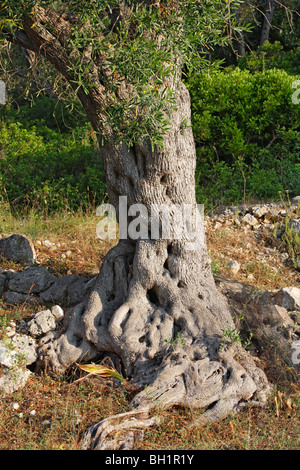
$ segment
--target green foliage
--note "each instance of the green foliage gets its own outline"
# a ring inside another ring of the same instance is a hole
[[[270,70],[263,73],[252,74],[248,71],[237,68],[211,73],[203,72],[193,76],[188,83],[192,100],[192,120],[197,149],[196,190],[198,201],[207,205],[218,203],[232,204],[242,202],[244,198],[266,200],[279,197],[278,191],[289,190],[293,196],[300,192],[300,167],[299,162],[300,140],[300,107],[292,103],[292,84],[299,76],[290,76],[283,70]]]
[[[288,51],[285,51],[283,46],[278,40],[273,43],[266,41],[261,47],[248,53],[243,57],[238,60],[238,65],[240,69],[246,69],[252,72],[264,72],[271,69],[282,69],[292,75],[300,74],[300,46]]]
[[[225,2],[217,0],[204,0],[200,2],[189,0],[168,1],[160,3],[131,0],[122,2],[101,0],[64,1],[30,0],[20,2],[4,0],[0,14],[0,38],[12,40],[16,30],[22,29],[23,21],[32,22],[33,38],[36,31],[40,31],[55,37],[55,27],[51,21],[49,27],[39,16],[39,8],[51,8],[60,14],[72,19],[71,31],[66,32],[58,47],[57,56],[61,53],[61,44],[63,44],[63,54],[67,54],[70,60],[66,67],[65,74],[78,96],[92,95],[98,81],[103,88],[104,99],[97,101],[99,121],[99,132],[103,140],[109,138],[113,135],[117,143],[124,142],[129,146],[138,141],[148,139],[152,145],[162,145],[164,136],[169,128],[168,114],[174,103],[171,82],[183,64],[189,69],[200,66],[207,60],[208,51],[212,51],[215,45],[228,42],[227,24],[231,22],[232,12]],[[232,9],[240,4],[240,0],[231,0]],[[44,52],[47,55],[47,45]]]
[[[51,99],[43,97],[38,100],[33,109],[28,106],[21,107],[19,113],[15,110],[3,110],[0,125],[1,156],[0,161],[0,200],[7,200],[15,209],[35,205],[38,209],[57,210],[66,206],[72,209],[87,206],[90,202],[101,203],[105,195],[104,174],[100,156],[95,142],[92,138],[90,126],[86,123],[71,127],[66,127],[66,121],[71,125],[71,117],[66,115],[66,120],[60,129],[56,126],[61,116],[54,117],[50,111],[54,104]],[[43,112],[44,119],[40,118]]]

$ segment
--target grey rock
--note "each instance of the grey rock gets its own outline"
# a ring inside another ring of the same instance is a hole
[[[61,303],[65,302],[67,300],[68,290],[69,286],[78,279],[76,275],[66,275],[61,278],[56,280],[48,289],[41,293],[41,297],[44,302],[48,302]]]
[[[4,300],[9,304],[18,304],[22,303],[33,304],[39,304],[39,306],[42,302],[41,299],[37,296],[20,293],[12,291],[8,291],[3,294],[3,296]]]
[[[25,363],[26,365],[30,365],[34,363],[37,359],[37,345],[35,339],[26,335],[23,335],[17,334],[13,337],[12,342],[15,348],[19,353],[21,352],[24,358]]]
[[[230,269],[233,274],[236,274],[240,269],[240,264],[236,261],[234,260],[229,262],[228,261],[227,265]]]
[[[4,395],[12,393],[17,390],[24,387],[31,373],[25,366],[33,363],[36,359],[36,346],[34,340],[31,338],[16,335],[9,345],[4,341],[0,341],[0,363],[2,366],[2,373],[0,377],[0,393]]]
[[[300,218],[296,219],[293,219],[291,222],[291,227],[293,231],[300,235]]]
[[[28,326],[28,331],[34,336],[40,336],[50,331],[55,330],[56,326],[55,316],[52,314],[51,310],[44,310],[40,312],[39,312],[29,321]]]
[[[300,310],[300,288],[294,287],[285,287],[276,292],[273,297],[274,301],[275,304],[280,306],[283,307],[289,311],[291,311]]]
[[[294,323],[289,314],[286,308],[285,308],[281,306],[275,305],[276,312],[278,313],[282,320],[282,325],[287,328],[289,327],[292,328],[294,327]]]
[[[33,293],[33,294],[42,292],[49,288],[57,279],[54,275],[49,272],[46,268],[42,266],[36,267],[31,267],[24,270],[20,272],[14,273],[8,283],[8,289],[16,292],[28,294],[29,293]]]
[[[0,294],[1,296],[4,291],[6,279],[6,276],[4,274],[0,274]]]
[[[80,278],[74,275],[66,275],[61,278],[56,280],[56,281],[49,289],[39,294],[44,302],[52,302],[60,304],[62,303],[75,304],[79,303],[83,300],[85,296],[87,291],[85,286],[90,282],[84,278]],[[92,287],[92,284],[89,285]]]
[[[51,308],[51,312],[54,317],[56,322],[60,322],[64,317],[64,312],[62,308],[58,305],[55,305]]]
[[[0,254],[6,258],[15,261],[27,264],[32,264],[36,259],[36,253],[32,241],[27,237],[25,235],[15,234],[9,236],[2,234],[2,238],[0,240]]]
[[[70,285],[67,292],[67,300],[69,304],[77,304],[83,301],[85,297],[86,293],[85,288],[87,281],[88,280],[80,278]]]
[[[29,369],[23,368],[13,367],[15,368],[5,368],[1,377],[0,378],[0,392],[2,396],[8,395],[25,386],[29,377],[31,373]]]
[[[268,211],[268,206],[264,205],[260,206],[253,206],[252,211],[253,215],[259,218],[262,218]]]
[[[247,225],[254,226],[259,224],[258,220],[254,216],[249,213],[247,213],[243,218],[243,220]]]

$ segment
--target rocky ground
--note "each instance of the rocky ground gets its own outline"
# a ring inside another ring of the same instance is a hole
[[[299,282],[300,258],[300,197],[287,204],[264,204],[248,206],[219,208],[204,217],[207,239],[212,261],[212,267],[217,284],[228,299],[237,328],[224,333],[224,341],[242,341],[275,381],[284,378],[296,384],[299,378],[300,344],[300,286]],[[0,294],[1,298],[0,321],[0,388],[2,393],[8,394],[24,386],[34,367],[37,356],[36,350],[39,339],[48,331],[59,328],[67,308],[81,301],[93,284],[97,270],[96,261],[94,268],[82,255],[82,247],[76,239],[67,241],[33,240],[21,234],[1,234],[0,241],[2,268],[0,263]],[[18,306],[31,306],[22,317],[15,320],[12,314]]]

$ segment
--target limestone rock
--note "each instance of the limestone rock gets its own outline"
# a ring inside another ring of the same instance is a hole
[[[8,291],[3,294],[3,295],[4,300],[9,304],[18,304],[22,303],[31,304],[41,304],[41,300],[38,296],[32,295],[12,291]]]
[[[35,314],[33,318],[29,321],[28,326],[28,330],[32,336],[40,336],[56,329],[57,323],[63,319],[64,315],[63,311],[60,306],[56,305],[50,310],[49,309],[43,310]]]
[[[26,335],[15,334],[12,340],[12,343],[17,351],[23,355],[24,361],[26,365],[30,365],[34,363],[37,359],[37,349],[36,351],[37,345],[35,339]]]
[[[6,276],[4,274],[0,273],[0,296],[1,296],[4,290],[6,280]]]
[[[233,274],[236,274],[240,269],[240,264],[235,260],[228,262],[227,265]]]
[[[262,218],[268,211],[268,207],[265,205],[261,205],[263,206],[253,206],[252,211],[252,212],[255,217]]]
[[[56,322],[57,322],[61,321],[64,317],[64,312],[62,308],[58,305],[54,305],[51,309],[51,312],[54,317]]]
[[[66,275],[58,279],[52,284],[50,288],[41,293],[41,297],[44,302],[50,302],[61,303],[66,301],[68,294],[68,289],[70,286],[77,278],[75,275],[71,274],[70,275]]]
[[[3,235],[0,241],[0,254],[6,258],[14,261],[19,262],[26,264],[32,264],[36,259],[36,253],[32,242],[29,238],[24,235],[14,234],[9,236]]]
[[[299,236],[300,234],[300,218],[296,219],[293,219],[291,222],[291,226],[292,230],[298,234]]]
[[[276,292],[274,296],[274,300],[275,304],[280,306],[283,307],[289,311],[300,310],[300,288],[294,287],[285,287]]]
[[[81,278],[75,275],[71,274],[70,275],[66,275],[61,278],[56,280],[56,282],[52,284],[50,288],[40,294],[41,297],[44,302],[52,302],[60,304],[66,302],[69,304],[75,304],[81,302],[86,294],[86,286],[89,281],[87,279]]]
[[[28,294],[29,293],[38,294],[44,291],[50,287],[57,279],[54,275],[49,272],[46,268],[42,266],[36,267],[31,267],[24,270],[20,272],[14,273],[8,283],[8,289],[16,292]]]
[[[31,373],[29,369],[17,368],[10,369],[5,367],[0,379],[0,392],[2,396],[12,393],[19,389],[24,387]]]
[[[259,224],[258,220],[254,216],[249,213],[248,213],[243,217],[243,221],[248,225],[252,226],[252,227]]]
[[[12,367],[15,361],[15,359],[17,352],[6,345],[4,341],[0,340],[0,364],[8,368]]]
[[[2,367],[0,378],[0,393],[4,395],[12,393],[20,388],[24,387],[31,373],[25,366],[34,363],[37,357],[36,352],[36,345],[34,339],[26,336],[15,335],[11,344],[8,345],[5,341],[0,341],[0,363]]]

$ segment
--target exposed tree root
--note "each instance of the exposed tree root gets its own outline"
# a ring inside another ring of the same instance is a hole
[[[149,417],[150,413],[148,408],[144,408],[125,413],[120,414],[107,418],[92,426],[87,430],[84,436],[81,447],[82,450],[118,450],[116,449],[128,450],[132,448],[134,444],[134,435],[133,431],[140,431],[152,426],[158,425],[160,421],[159,417],[155,416]]]
[[[134,411],[109,418],[89,429],[84,439],[83,447],[102,449],[130,446],[122,437],[125,431],[140,429],[157,424],[157,418],[149,417],[149,411],[155,407],[168,407],[176,405],[206,409],[201,418],[201,423],[219,420],[248,403],[265,403],[269,390],[268,381],[253,359],[239,344],[233,343],[224,337],[224,331],[234,327],[226,300],[220,295],[208,270],[200,270],[200,263],[195,263],[196,254],[184,250],[180,244],[172,243],[172,251],[164,241],[139,241],[135,250],[132,244],[123,242],[113,248],[104,261],[94,289],[86,303],[81,304],[68,312],[63,331],[43,337],[39,351],[40,363],[49,365],[55,372],[61,372],[73,362],[93,360],[107,354],[120,358],[124,375],[141,389],[132,402]],[[208,263],[205,257],[201,265]]]

